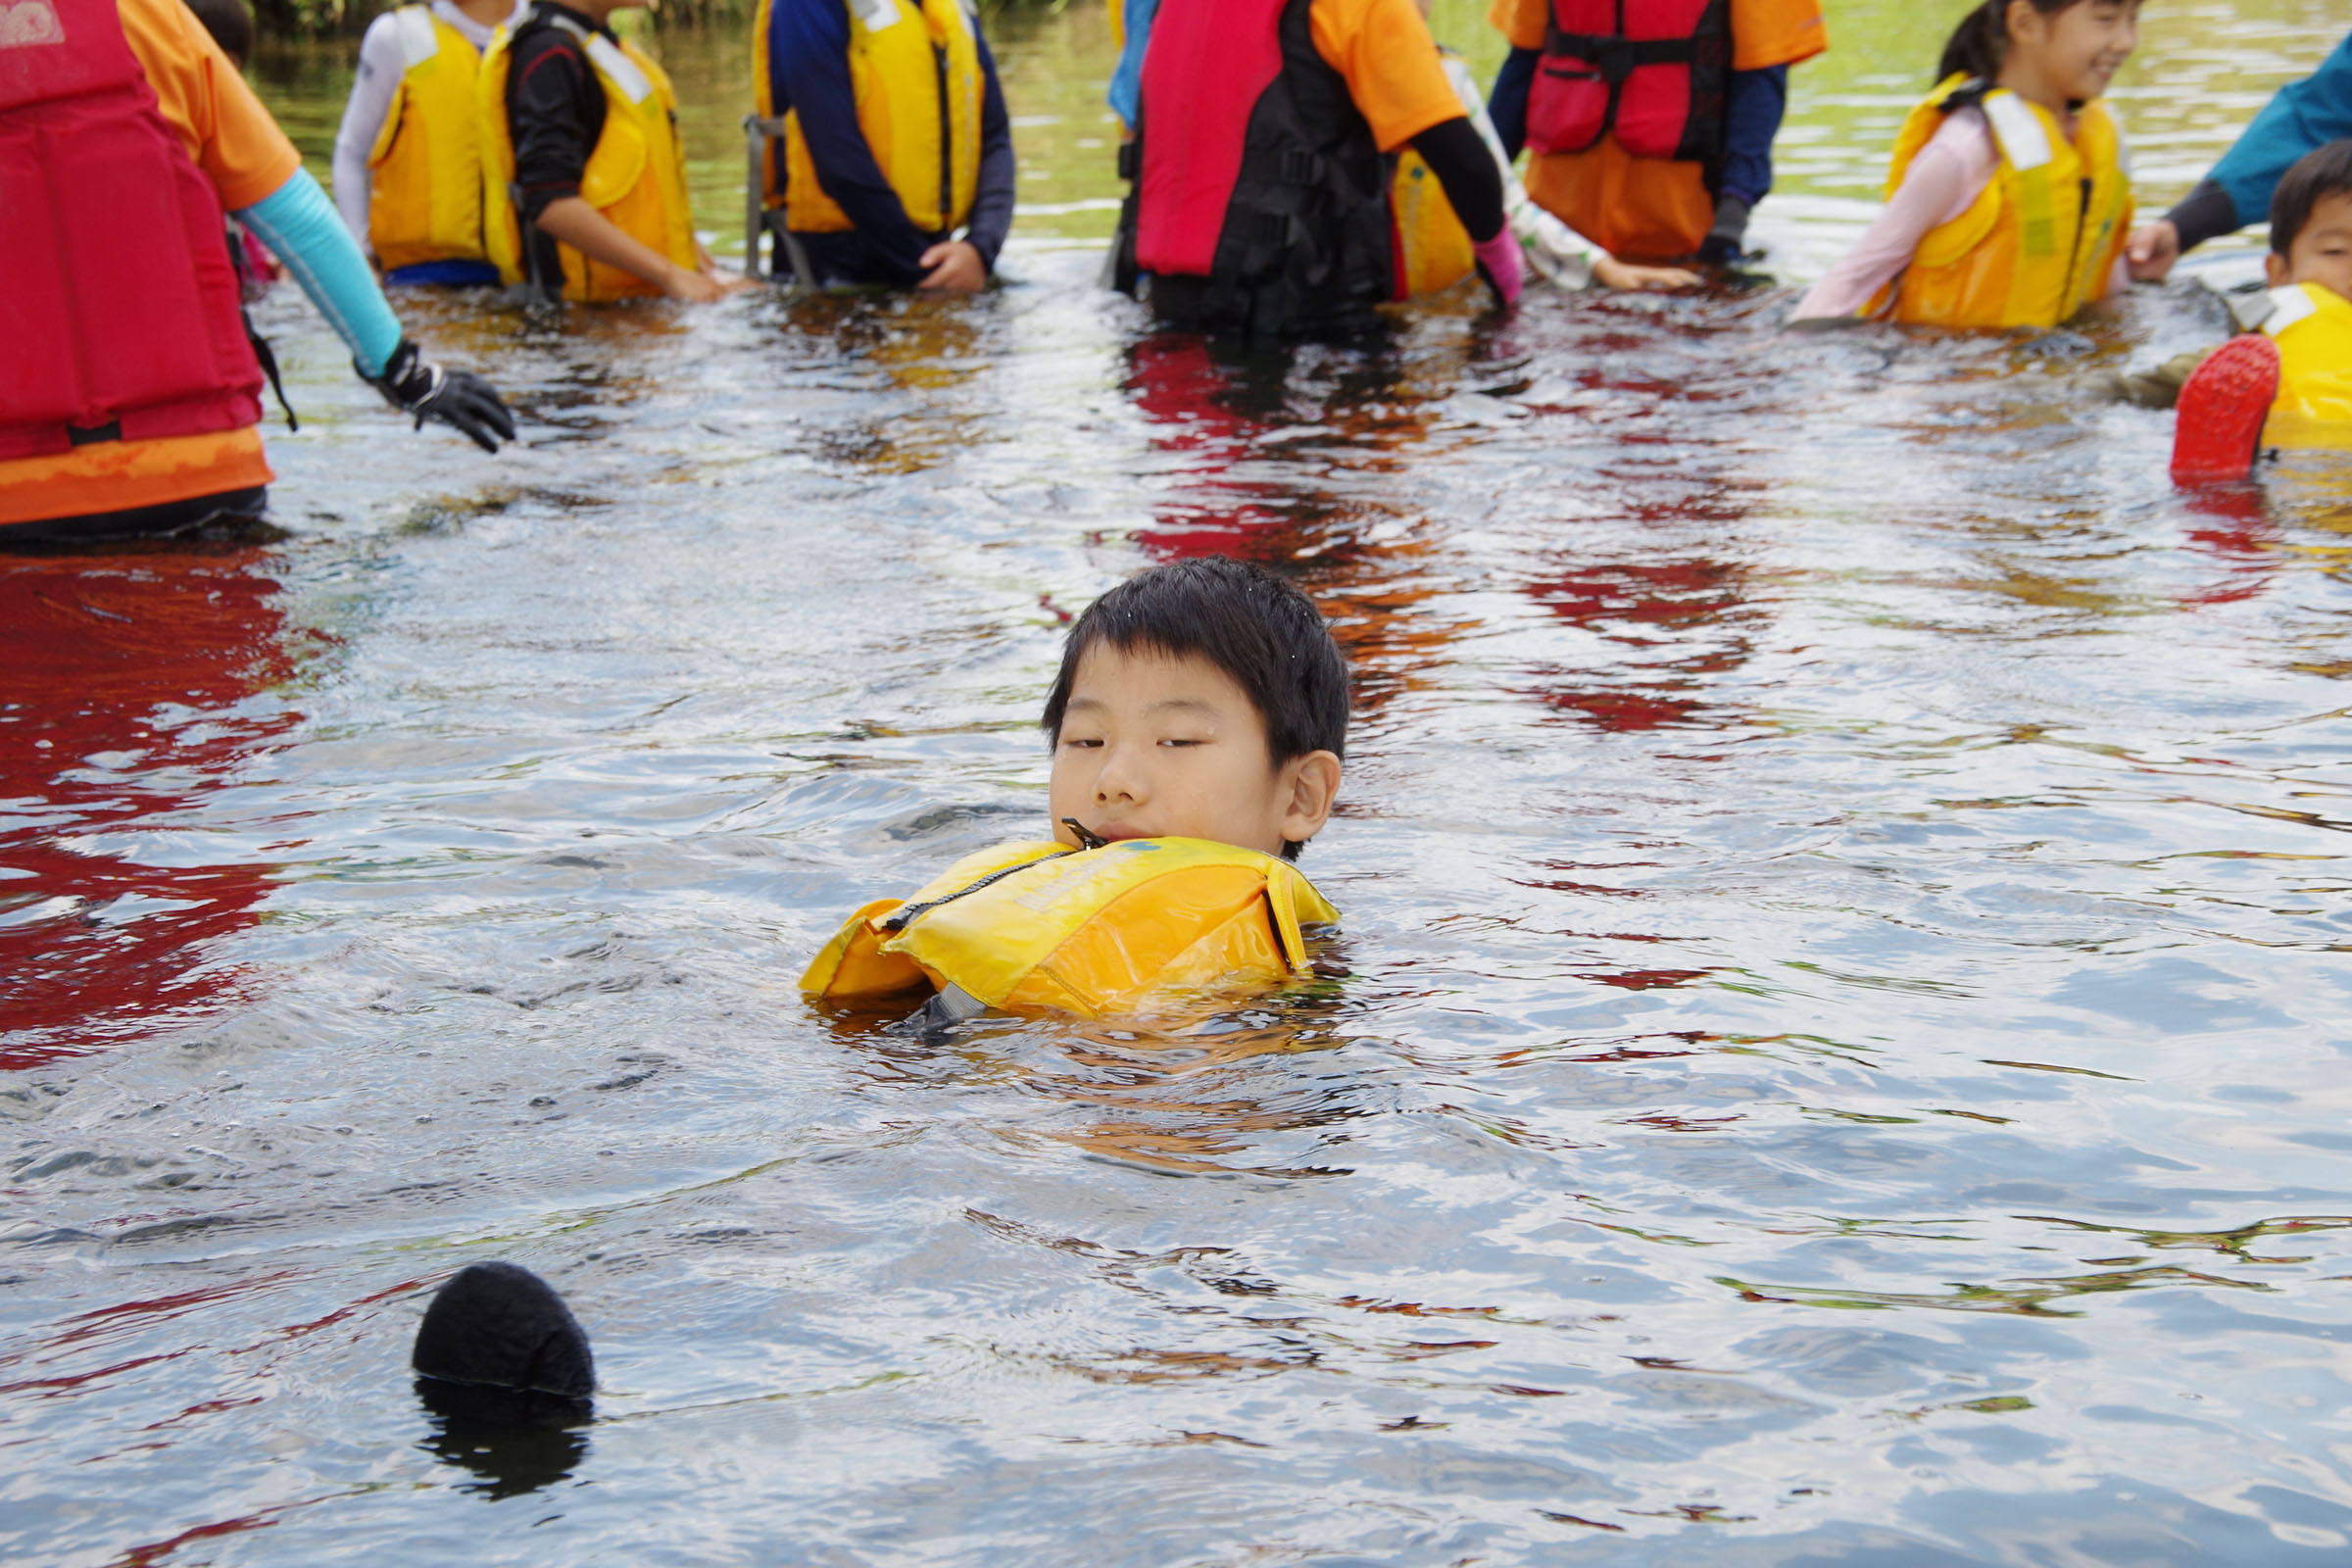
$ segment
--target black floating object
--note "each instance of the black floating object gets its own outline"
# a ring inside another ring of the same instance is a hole
[[[444,1284],[428,1306],[415,1343],[412,1365],[420,1377],[459,1385],[584,1401],[594,1393],[593,1361],[587,1337],[560,1296],[538,1276],[516,1264],[495,1261],[469,1265]]]
[[[413,1352],[416,1394],[436,1421],[424,1448],[481,1478],[466,1488],[496,1498],[538,1490],[565,1480],[587,1452],[586,1427],[592,1419],[593,1364],[587,1338],[558,1294],[532,1272],[509,1262],[471,1264],[443,1285],[426,1310]]]

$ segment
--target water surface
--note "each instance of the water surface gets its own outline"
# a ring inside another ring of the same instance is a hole
[[[527,440],[497,460],[385,415],[298,298],[265,305],[305,428],[270,438],[284,540],[0,559],[0,1551],[35,1563],[822,1562],[2337,1563],[2352,1549],[2352,1139],[2345,1054],[2352,471],[2306,458],[2260,490],[2190,502],[2163,481],[2170,418],[2102,401],[2084,378],[2211,339],[2219,306],[2184,282],[2038,337],[1781,336],[1787,287],[1672,300],[1542,294],[1500,323],[1467,291],[1413,315],[1384,348],[1240,358],[1151,333],[1129,305],[1095,291],[1101,10],[993,18],[1031,172],[1005,287],[977,302],[773,298],[530,318],[470,300],[403,297],[412,328],[512,392]],[[1334,615],[1361,681],[1343,812],[1302,864],[1347,914],[1313,985],[1194,1034],[994,1019],[928,1046],[804,1004],[798,969],[844,910],[1043,822],[1045,759],[1033,724],[1067,614],[1141,565],[1213,549],[1292,571]],[[604,1387],[596,1425],[524,1453],[476,1454],[425,1416],[403,1371],[424,1290],[480,1256],[519,1259],[561,1286],[596,1336]],[[1933,42],[1895,6],[1851,5],[1799,89],[1762,236],[1796,282],[1851,235]],[[2149,196],[2169,200],[2342,24],[2320,3],[2154,8],[2122,100]],[[670,33],[712,238],[732,222],[731,40]],[[344,51],[271,57],[264,80],[316,158],[339,109]],[[1440,25],[1486,63],[1474,7],[1441,0]]]

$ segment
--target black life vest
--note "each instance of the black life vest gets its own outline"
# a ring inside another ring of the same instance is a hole
[[[1135,265],[1152,277],[1152,298],[1171,324],[1274,337],[1343,335],[1371,327],[1377,306],[1395,292],[1387,164],[1343,76],[1322,58],[1312,42],[1309,0],[1160,0],[1144,60],[1138,130],[1140,149]]]
[[[1538,154],[1573,154],[1589,150],[1612,133],[1622,150],[1637,157],[1717,165],[1723,155],[1732,47],[1728,0],[1551,0],[1544,53],[1530,95],[1527,125],[1529,149]]]

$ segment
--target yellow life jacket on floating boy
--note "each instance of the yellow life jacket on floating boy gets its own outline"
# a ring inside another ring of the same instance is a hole
[[[881,899],[859,908],[809,964],[801,981],[804,992],[838,1000],[893,995],[924,987],[985,1006],[1022,1012],[1056,1011],[1092,1018],[1134,1012],[1170,994],[1241,986],[1269,987],[1308,968],[1300,924],[1336,921],[1338,913],[1292,864],[1271,855],[1197,839],[1171,837],[1120,841],[1078,852],[1056,843],[1015,843],[969,855],[908,900]]]
[[[968,217],[978,188],[985,81],[972,19],[961,0],[846,0],[849,25],[848,65],[860,131],[880,171],[917,228],[936,235],[961,227]],[[852,230],[852,220],[822,189],[796,109],[784,114],[782,180],[777,177],[775,146],[770,143],[765,160],[765,206],[784,206],[785,226],[795,232],[829,233]],[[771,3],[760,0],[755,13],[753,60],[756,110],[761,120],[776,115],[770,57]]]
[[[404,74],[370,153],[369,243],[386,270],[436,261],[483,260],[483,187],[476,96],[480,58],[472,42],[422,4],[409,4],[392,14],[404,60]]]
[[[2268,446],[2352,448],[2352,302],[2320,285],[2305,283],[2271,289],[2272,310],[2260,328],[2274,339],[2281,356],[2278,390],[2261,439]]]
[[[1973,104],[1986,115],[1998,153],[1997,169],[1974,203],[1958,217],[1927,232],[1905,271],[1890,286],[1896,321],[1958,327],[2055,326],[2103,295],[2116,255],[2128,237],[2132,210],[2127,154],[2119,128],[2102,101],[2081,106],[2075,139],[2067,140],[2055,116],[2014,93],[1957,74],[1943,81],[1910,114],[1898,135],[1886,191],[1891,198],[1914,160],[1951,112]],[[1878,315],[1889,292],[1884,289],[1864,314]]]
[[[677,132],[675,93],[663,70],[634,44],[581,27],[569,18],[533,13],[519,26],[554,25],[576,37],[606,96],[605,125],[584,169],[580,196],[617,227],[676,265],[693,270],[700,262],[692,226],[683,148]],[[514,152],[505,99],[514,30],[501,27],[483,60],[476,83],[486,252],[509,285],[528,280],[530,266],[511,189],[514,176]],[[590,302],[662,295],[661,287],[560,244],[562,296],[568,301]]]

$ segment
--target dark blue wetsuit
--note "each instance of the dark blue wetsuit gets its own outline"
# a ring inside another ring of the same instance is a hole
[[[2347,35],[2310,77],[2282,86],[2207,176],[2166,215],[2179,230],[2180,251],[2267,218],[2276,183],[2295,160],[2330,141],[2352,136],[2352,35]]]
[[[795,234],[805,254],[823,283],[880,283],[911,287],[926,273],[919,259],[929,247],[950,236],[917,228],[881,171],[860,129],[848,63],[849,22],[844,0],[773,0],[766,46],[775,116],[795,110],[823,189],[856,225],[848,232]],[[992,270],[1013,216],[1016,172],[1006,113],[994,60],[975,21],[972,28],[984,78],[978,180],[964,235]],[[792,264],[780,245],[772,268],[778,275],[791,275]]]

